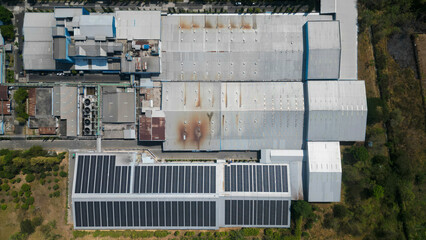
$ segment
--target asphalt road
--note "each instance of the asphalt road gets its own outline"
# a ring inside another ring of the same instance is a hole
[[[130,150],[128,151],[137,150],[148,149],[155,154],[158,158],[165,159],[215,159],[254,160],[258,159],[258,152],[241,152],[233,151],[211,152],[163,152],[161,146],[162,145],[152,145],[150,146],[138,145],[136,141],[128,140],[102,140],[102,149],[108,151],[123,151]],[[13,149],[27,149],[33,146],[38,145],[46,149],[65,150],[71,149],[71,151],[78,150],[91,150],[96,151],[96,140],[56,140],[52,141],[36,140],[19,140],[4,140],[0,141],[0,149],[4,148]]]

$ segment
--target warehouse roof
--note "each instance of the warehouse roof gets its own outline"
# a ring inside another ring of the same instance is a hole
[[[229,14],[223,15],[185,14],[183,15],[168,15],[162,17],[162,79],[172,81],[301,81],[303,73],[303,25],[309,20],[331,20],[332,16],[313,14],[284,14],[280,15],[260,14]]]
[[[83,153],[76,156],[72,197],[75,228],[80,229],[118,229],[122,228],[149,229],[157,228],[168,229],[195,229],[216,229],[220,227],[240,226],[273,227],[289,227],[290,207],[288,184],[288,166],[281,164],[267,165],[255,163],[251,164],[199,163],[168,163],[146,164],[139,163],[137,155],[133,153],[128,154],[120,153]],[[246,217],[236,212],[247,213]],[[254,171],[255,175],[249,174],[249,171]]]
[[[114,15],[110,14],[92,14],[90,15],[84,15],[80,16],[79,22],[80,30],[78,35],[85,36],[91,38],[103,36],[104,37],[115,37]]]
[[[139,39],[160,39],[161,27],[161,11],[115,11],[117,24],[117,39],[126,39],[130,40]]]
[[[78,129],[77,108],[77,87],[55,86],[53,89],[53,108],[52,108],[54,116],[60,116],[61,120],[66,120],[66,135],[69,136],[73,136],[73,137],[77,136]]]
[[[56,24],[54,16],[54,13],[25,13],[24,20],[23,31],[25,40],[24,45],[23,56],[24,68],[27,70],[54,70],[56,67],[55,61],[53,58],[53,48],[52,27]]]
[[[338,21],[310,21],[306,23],[307,46],[308,44],[307,59],[307,79],[319,79],[323,80],[328,79],[339,79],[340,55],[340,30]]]
[[[357,81],[308,81],[307,84],[309,120],[308,125],[308,140],[315,141],[364,141],[365,137],[367,114],[367,106],[365,85],[364,81],[359,80]]]
[[[303,94],[303,84],[287,82],[283,83],[224,83],[202,82],[195,83],[185,82],[180,83],[172,82],[163,83],[162,106],[166,116],[166,141],[163,146],[165,150],[259,150],[263,148],[277,148],[300,149],[303,141],[304,101]]]
[[[106,123],[123,123],[128,122],[132,123],[135,122],[135,93],[131,92],[117,92],[105,93],[105,91],[102,95],[102,121]]]

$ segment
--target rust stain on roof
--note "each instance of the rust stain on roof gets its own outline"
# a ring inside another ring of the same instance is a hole
[[[211,123],[209,119],[213,116],[213,114],[197,113],[193,113],[178,124],[177,129],[178,138],[178,142],[185,148],[192,148],[201,149],[201,145],[203,144],[206,139],[208,135]]]

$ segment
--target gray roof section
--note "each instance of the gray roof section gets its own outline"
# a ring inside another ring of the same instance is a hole
[[[103,92],[102,97],[102,121],[106,123],[127,123],[125,122],[134,123],[135,121],[135,92]]]
[[[365,86],[364,81],[307,81],[308,107],[308,135],[307,139],[311,141],[365,141],[367,113],[367,106]]]
[[[91,40],[87,40],[85,41],[77,41],[75,42],[73,54],[76,56],[101,56],[105,57],[109,54],[107,53],[122,52],[123,50],[123,43],[102,42]]]
[[[71,18],[77,16],[81,16],[83,13],[83,8],[81,7],[55,7],[54,12],[55,19],[56,18]]]
[[[117,39],[160,39],[161,29],[161,11],[116,11]]]
[[[341,54],[340,75],[340,79],[345,80],[357,80],[357,52],[358,46],[357,38],[358,34],[357,17],[357,7],[356,0],[340,0],[336,2],[336,20],[340,20],[341,36],[341,47],[342,49]]]
[[[338,21],[309,21],[307,24],[308,48],[307,55],[308,53],[308,62],[307,60],[308,70],[307,79],[311,80],[314,79],[339,79],[340,55],[340,30]]]
[[[320,7],[320,13],[323,14],[329,14],[336,13],[336,0],[321,0]]]
[[[24,69],[29,70],[53,70],[57,67],[55,61],[53,58],[53,42],[29,42],[25,41],[24,44],[23,59],[24,65]]]
[[[103,14],[95,15],[91,14],[93,15],[84,15],[80,16],[79,24],[80,26],[80,34],[78,35],[86,36],[90,38],[93,38],[98,36],[102,36],[109,37],[109,38],[114,37],[113,26],[114,16],[110,14]]]
[[[53,42],[54,50],[53,55],[54,53],[54,59],[64,59],[68,56],[66,55],[67,51],[66,38],[54,38]]]
[[[30,12],[26,12],[24,18],[24,33],[26,27],[52,27],[56,25],[56,21],[54,17],[54,13],[40,13]]]
[[[162,15],[162,72],[161,76],[162,80],[180,81],[301,81],[303,73],[303,25],[309,20],[331,20],[332,16],[313,14],[273,14],[246,14],[242,15],[234,14],[209,15],[199,14]]]
[[[166,118],[166,141],[163,145],[165,150],[259,150],[265,148],[292,149],[301,149],[303,140],[304,105],[303,94],[303,83],[280,83],[227,83],[185,82],[177,83],[169,82],[163,84],[162,105]]]
[[[52,116],[52,88],[37,88],[36,91],[36,106],[35,113],[36,117],[41,117]]]
[[[308,202],[339,202],[341,193],[341,182],[342,172],[340,150],[339,142],[308,142],[307,146],[308,158],[307,170],[308,186]]]

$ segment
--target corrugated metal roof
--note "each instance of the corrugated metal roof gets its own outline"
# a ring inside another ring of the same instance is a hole
[[[342,49],[341,54],[340,75],[340,79],[345,80],[357,80],[357,48],[358,50],[357,43],[358,32],[357,19],[357,7],[356,0],[340,0],[336,2],[336,20],[340,20],[341,36],[341,47]]]
[[[56,127],[40,127],[39,130],[39,134],[42,135],[55,135],[56,133]]]
[[[66,120],[66,135],[69,136],[77,136],[77,127],[78,123],[77,114],[77,88],[75,87],[71,87],[61,86],[60,89],[60,118]],[[54,110],[56,110],[55,107]]]
[[[336,0],[321,0],[320,3],[320,13],[323,14],[336,13]]]
[[[10,101],[0,101],[0,114],[6,115],[10,115],[11,113],[11,106]]]
[[[142,115],[139,119],[139,141],[164,141],[165,139],[165,118],[163,117],[148,117],[144,115]]]
[[[364,81],[309,81],[307,84],[309,118],[308,125],[308,140],[317,141],[365,141],[367,113],[367,106],[365,85]]]
[[[160,25],[161,21],[161,11],[116,11],[117,39],[160,39],[161,27]]]
[[[79,24],[80,28],[80,35],[86,36],[92,38],[99,36],[112,37],[114,37],[114,33],[113,29],[115,26],[113,25],[114,21],[114,16],[111,14],[103,14],[95,15],[91,14],[93,15],[84,15],[80,16]]]
[[[307,142],[308,160],[308,202],[340,202],[341,186],[341,179],[342,171],[341,164],[340,147],[339,142]]]
[[[300,149],[303,141],[304,101],[303,96],[303,83],[280,83],[219,83],[205,82],[191,83],[187,82],[177,83],[169,82],[163,83],[162,106],[166,116],[166,141],[163,146],[165,150],[259,150],[263,148],[292,149]]]
[[[309,48],[307,52],[308,58],[307,63],[308,69],[307,79],[311,80],[312,79],[339,79],[340,55],[340,30],[338,21],[309,21],[306,26],[308,39],[307,44]]]
[[[102,94],[102,121],[106,123],[116,123],[135,122],[135,94],[132,92],[113,92],[109,93],[104,91]]]
[[[6,86],[0,86],[0,100],[9,100],[8,93],[8,87]]]
[[[285,14],[281,15],[259,14],[254,15],[248,14],[241,15],[235,14],[218,15],[190,14],[162,16],[162,79],[173,81],[279,81],[283,80],[292,81],[301,81],[303,64],[303,25],[309,20],[332,20],[331,16],[323,16],[312,14]]]
[[[53,70],[57,67],[55,61],[53,58],[53,48],[52,27],[56,25],[55,18],[53,13],[25,13],[24,20],[23,31],[25,40],[24,45],[23,55],[24,69],[29,70]]]

